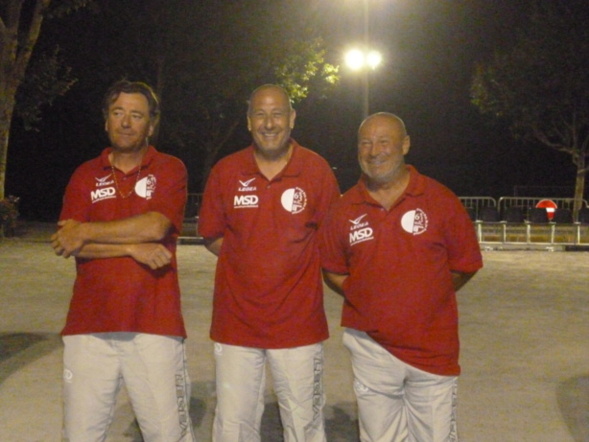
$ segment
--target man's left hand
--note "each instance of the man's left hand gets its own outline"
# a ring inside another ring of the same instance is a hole
[[[71,219],[57,222],[59,229],[51,238],[51,245],[57,255],[66,258],[76,255],[84,245],[86,241],[83,235],[82,229],[83,223]]]

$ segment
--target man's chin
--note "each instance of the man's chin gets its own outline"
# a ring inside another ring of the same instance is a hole
[[[289,148],[289,144],[282,146],[262,146],[256,143],[255,146],[259,154],[265,158],[272,160],[273,159],[278,159],[284,156],[288,152]]]
[[[380,186],[385,185],[389,183],[394,180],[394,175],[390,173],[379,173],[369,172],[363,171],[368,183],[372,186]]]
[[[112,146],[113,150],[121,152],[138,152],[147,147],[147,144],[143,145],[134,144],[118,143],[112,143]]]

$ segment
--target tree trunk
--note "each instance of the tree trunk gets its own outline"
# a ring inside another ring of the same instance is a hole
[[[202,168],[201,189],[204,190],[208,177],[217,157],[218,153],[233,134],[240,122],[240,118],[236,118],[227,129],[221,139],[213,139],[206,147],[206,156]]]
[[[10,0],[3,8],[7,18],[0,29],[0,200],[5,198],[5,182],[6,178],[8,146],[11,123],[14,110],[16,92],[25,75],[27,66],[34,48],[37,42],[41,28],[44,13],[50,5],[51,0],[35,0],[27,29],[20,21],[24,0]],[[19,28],[21,28],[23,38],[19,39]]]
[[[573,208],[573,212],[575,215],[575,220],[577,217],[578,211],[582,208],[585,186],[585,179],[587,174],[586,161],[586,157],[581,153],[575,163],[577,166],[577,170],[575,184],[574,204]]]
[[[5,199],[5,186],[7,166],[8,150],[10,130],[13,112],[14,110],[14,94],[9,93],[5,96],[0,98],[0,200]],[[5,93],[4,87],[2,92]]]

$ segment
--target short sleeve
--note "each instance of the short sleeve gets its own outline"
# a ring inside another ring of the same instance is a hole
[[[219,164],[212,169],[206,184],[202,199],[199,215],[199,234],[205,238],[217,238],[223,236],[225,228],[222,193],[221,182],[219,170]]]

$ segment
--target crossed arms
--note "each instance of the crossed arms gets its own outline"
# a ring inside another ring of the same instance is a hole
[[[73,219],[63,220],[58,223],[59,229],[51,238],[51,245],[57,255],[66,258],[73,256],[90,259],[129,256],[152,269],[156,269],[169,265],[172,259],[172,254],[161,242],[165,237],[172,225],[171,221],[165,216],[158,212],[152,211],[143,214],[119,220],[103,222],[88,222],[82,223]]]

